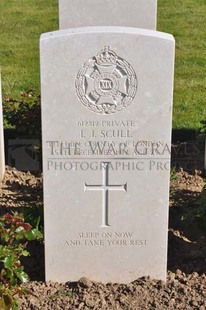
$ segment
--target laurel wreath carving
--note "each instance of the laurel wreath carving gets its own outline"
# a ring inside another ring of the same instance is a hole
[[[96,57],[89,59],[79,70],[76,77],[75,83],[76,93],[81,103],[92,112],[107,115],[115,113],[120,111],[125,108],[131,103],[135,96],[137,91],[137,78],[135,72],[130,64],[125,60],[117,56],[116,63],[116,67],[123,72],[123,76],[127,78],[127,92],[123,97],[121,101],[117,104],[108,103],[105,96],[105,101],[101,104],[96,104],[101,96],[99,95],[95,89],[89,94],[86,93],[86,87],[85,85],[86,81],[86,77],[89,70],[93,69],[94,72],[98,71]],[[107,68],[109,65],[109,61],[107,58],[105,61]],[[113,65],[115,64],[110,64]],[[100,75],[101,77],[101,72]],[[114,74],[113,77],[114,79]]]

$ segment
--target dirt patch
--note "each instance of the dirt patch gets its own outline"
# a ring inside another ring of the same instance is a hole
[[[178,309],[185,310],[193,309],[202,310],[206,309],[206,244],[205,240],[206,236],[206,230],[199,218],[194,215],[199,206],[199,202],[204,185],[204,181],[199,171],[189,174],[181,170],[173,175],[171,186],[170,215],[169,226],[169,239],[168,272],[167,282],[165,283],[146,277],[137,280],[129,284],[118,284],[112,283],[104,284],[95,282],[89,279],[83,278],[76,282],[68,282],[63,284],[48,282],[44,283],[44,253],[43,244],[36,242],[30,243],[29,248],[31,255],[24,263],[26,269],[32,281],[25,285],[30,293],[22,297],[20,301],[20,310],[24,310],[31,309],[35,310],[82,309],[124,310],[153,309]],[[42,175],[39,173],[21,172],[7,167],[5,178],[2,184],[0,206],[0,212],[5,212],[6,208],[13,210],[35,205],[42,208]]]
[[[93,282],[87,279],[83,278],[78,282],[74,283],[69,282],[65,285],[60,285],[56,283],[44,283],[34,282],[27,285],[34,295],[29,295],[23,299],[21,309],[55,309],[53,310],[62,309],[81,309],[85,310],[88,309],[119,310],[158,309],[162,310],[175,309],[187,310],[191,309],[204,310],[206,305],[205,301],[206,279],[205,275],[200,276],[196,273],[189,275],[185,274],[177,270],[176,274],[169,272],[167,284],[160,281],[156,281],[149,278],[141,278],[127,285],[123,284],[113,284],[109,283],[105,285],[101,283]]]
[[[38,172],[23,172],[19,171],[14,168],[11,168],[7,166],[5,176],[0,189],[0,196],[1,198],[0,203],[0,207],[8,207],[10,208],[25,207],[33,205],[42,206],[43,204],[42,178],[42,173]]]

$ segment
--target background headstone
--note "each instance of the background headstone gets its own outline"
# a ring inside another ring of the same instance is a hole
[[[156,30],[157,2],[157,0],[97,0],[59,0],[59,19],[60,29],[94,26],[117,26],[132,27],[143,28],[147,29]]]
[[[0,180],[2,180],[4,175],[5,169],[5,161],[4,144],[4,135],[3,119],[2,102],[2,98],[1,81],[1,68],[0,71]]]
[[[8,146],[8,155],[7,153],[8,164],[10,167],[14,167],[18,170],[24,171],[28,171],[39,170],[40,168],[40,153],[38,148],[37,147],[39,144],[39,140],[35,139],[10,139],[9,138],[7,148]]]
[[[60,282],[75,281],[84,276],[97,281],[108,282],[130,282],[142,276],[150,276],[157,279],[166,280],[168,217],[170,165],[171,123],[174,59],[174,38],[170,35],[148,30],[113,27],[99,27],[65,30],[44,34],[41,38],[41,80],[44,186],[46,279]]]

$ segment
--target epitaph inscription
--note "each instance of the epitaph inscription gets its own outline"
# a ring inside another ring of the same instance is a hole
[[[86,247],[146,247],[148,244],[148,240],[144,240],[139,238],[138,237],[135,233],[136,232],[131,232],[127,231],[119,232],[101,231],[103,232],[92,231],[94,232],[81,232],[77,233],[76,238],[71,240],[66,240],[66,245],[70,247],[77,247],[81,246]]]
[[[75,85],[77,94],[80,100],[85,107],[96,113],[104,114],[106,115],[116,113],[129,105],[135,97],[137,89],[137,78],[133,68],[127,61],[117,56],[118,55],[107,46],[97,56],[88,60],[78,72]]]

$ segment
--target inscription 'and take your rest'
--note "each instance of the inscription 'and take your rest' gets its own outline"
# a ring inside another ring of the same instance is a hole
[[[76,239],[66,241],[66,245],[72,247],[84,246],[85,247],[94,247],[103,246],[107,247],[109,246],[116,247],[120,246],[120,247],[124,246],[135,247],[143,247],[147,246],[148,241],[146,240],[141,239],[137,239],[134,232],[109,232],[104,231],[100,232],[79,232],[76,237]]]

